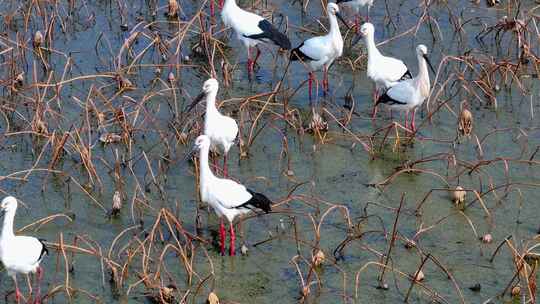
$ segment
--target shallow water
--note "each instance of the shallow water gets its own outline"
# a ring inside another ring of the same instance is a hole
[[[497,299],[515,274],[510,247],[504,245],[492,264],[489,260],[496,247],[509,235],[520,252],[534,245],[540,212],[538,208],[540,177],[537,162],[527,162],[540,144],[538,78],[520,76],[527,93],[522,93],[515,83],[506,86],[497,78],[502,89],[496,93],[497,108],[463,90],[451,98],[451,89],[431,101],[429,112],[450,97],[428,123],[426,107],[418,117],[419,134],[413,145],[404,145],[405,137],[395,146],[394,131],[383,145],[383,132],[374,140],[377,152],[373,158],[327,114],[330,129],[323,144],[311,134],[299,134],[275,115],[266,111],[256,129],[264,126],[250,147],[248,157],[240,160],[238,147],[233,148],[229,161],[229,175],[280,202],[300,183],[294,194],[304,196],[281,205],[278,212],[245,220],[244,227],[248,256],[220,257],[216,245],[218,219],[202,205],[199,210],[202,224],[198,230],[195,221],[198,204],[193,165],[180,163],[196,133],[190,134],[188,146],[181,143],[171,125],[184,119],[174,117],[175,107],[181,109],[197,94],[208,75],[208,65],[191,49],[197,41],[198,20],[180,45],[172,38],[179,26],[165,19],[166,1],[75,2],[73,11],[61,1],[57,10],[63,23],[54,24],[53,54],[46,58],[52,69],[44,71],[39,56],[31,52],[31,37],[36,30],[44,31],[42,18],[34,14],[24,32],[24,21],[17,12],[27,6],[12,0],[0,3],[2,34],[0,52],[14,46],[17,28],[22,41],[28,41],[25,60],[17,59],[17,72],[25,71],[25,88],[13,96],[4,85],[2,96],[0,190],[21,200],[28,208],[20,208],[15,222],[18,228],[56,213],[72,217],[71,222],[62,217],[24,232],[57,243],[73,244],[75,236],[79,247],[103,252],[104,259],[81,253],[65,257],[74,267],[68,274],[73,300],[78,303],[108,302],[141,303],[149,301],[143,294],[148,290],[139,280],[160,265],[168,274],[161,273],[161,285],[177,285],[177,300],[187,293],[186,302],[202,303],[212,288],[225,303],[292,303],[300,301],[301,281],[292,260],[299,254],[310,262],[313,246],[319,246],[327,256],[326,263],[315,271],[321,284],[311,284],[311,293],[305,300],[309,303],[402,303],[411,282],[401,274],[413,274],[428,253],[451,273],[466,303],[503,302],[511,298]],[[414,49],[419,42],[427,45],[435,67],[445,55],[478,54],[515,59],[515,40],[508,32],[499,45],[489,35],[482,46],[475,38],[485,24],[492,25],[509,12],[500,7],[488,8],[484,2],[452,1],[432,4],[429,15],[437,20],[440,33],[433,36],[427,23],[421,26],[415,35],[406,35],[380,46],[384,53],[402,58],[415,75],[417,70]],[[371,85],[364,72],[365,57],[352,69],[349,63],[365,52],[362,42],[351,49],[346,42],[345,56],[331,68],[331,95],[312,102],[341,118],[349,112],[342,106],[349,91],[355,99],[355,113],[347,128],[363,139],[391,121],[383,109],[374,123],[371,119]],[[163,242],[157,241],[146,262],[136,255],[125,273],[126,281],[117,293],[109,282],[110,269],[106,261],[123,264],[150,232],[161,207],[173,211],[185,230],[209,241],[205,244],[194,242],[193,269],[197,274],[189,285],[180,259],[170,250],[159,264],[161,250],[168,244],[177,245],[172,235],[160,224]],[[226,60],[234,67],[232,87],[222,89],[219,95],[225,111],[239,119],[239,106],[248,96],[271,92],[284,72],[286,61],[265,45],[255,80],[249,82],[245,68],[245,52],[234,38],[229,40]],[[50,133],[79,130],[81,142],[91,146],[92,161],[98,174],[90,179],[75,145],[73,132],[62,159],[55,168],[62,174],[49,174],[45,170],[17,173],[26,169],[48,169],[53,153],[47,138],[28,134],[38,96],[44,96],[45,119]],[[376,1],[370,16],[376,27],[376,40],[383,41],[414,27],[423,10],[418,1],[388,2],[389,13],[383,1]],[[151,33],[159,32],[164,40],[170,40],[170,55],[179,47],[181,55],[162,60],[154,47],[138,62],[127,76],[137,88],[117,94],[116,83],[110,76],[116,68],[119,49],[132,30],[143,32],[131,47],[130,57],[121,56],[122,71],[152,41]],[[432,260],[423,266],[425,290],[416,285],[408,299],[413,303],[460,303],[460,296],[452,282]],[[311,0],[305,15],[297,2],[270,0],[267,8],[275,11],[275,21],[279,23],[279,13],[286,14],[293,46],[309,35],[299,33],[299,26],[319,31],[320,2]],[[61,252],[54,250],[43,263],[46,273],[43,288],[51,293],[48,303],[67,303],[66,268]],[[469,100],[474,117],[474,133],[483,144],[480,152],[475,137],[456,142],[456,114],[462,99]],[[121,143],[103,145],[97,141],[102,132],[123,132],[110,110],[123,108],[133,129],[131,146]],[[403,195],[404,201],[397,228],[398,236],[385,277],[389,290],[376,289],[380,270],[375,264],[388,249],[397,208]],[[461,214],[444,189],[458,185],[480,192],[489,217],[477,200]],[[244,142],[266,97],[257,98],[244,106],[242,113]],[[415,165],[427,172],[402,174],[385,186],[367,186],[382,182],[405,163],[432,157],[439,159]],[[290,93],[308,77],[301,64],[292,63],[282,85]],[[302,119],[312,119],[306,86],[290,99],[289,108],[298,110]],[[103,75],[64,84],[57,99],[54,87],[37,90],[31,83],[47,83],[49,72],[54,71],[50,83],[83,75]],[[347,218],[365,234],[349,243],[338,260],[331,253],[349,234]],[[348,208],[348,218],[334,208],[323,221],[318,245],[310,215],[317,223],[333,203]],[[118,189],[125,195],[124,206],[118,218],[108,216],[114,191]],[[465,67],[453,63],[441,67],[435,91],[451,74]],[[182,1],[183,21],[189,21],[198,9],[198,2]],[[405,249],[403,238],[412,238],[419,229],[434,226],[419,237],[416,249]],[[453,17],[466,24],[460,40],[454,36]],[[2,57],[2,79],[10,79],[8,51]],[[105,113],[108,122],[98,128],[93,108]],[[3,295],[14,288],[11,281],[5,278],[0,286]],[[116,156],[126,164],[119,167],[121,179],[113,177]],[[498,160],[469,173],[470,168],[481,160]],[[488,232],[494,236],[492,244],[484,244],[477,239]],[[304,279],[310,268],[301,258],[297,260]],[[168,88],[167,74],[175,73],[174,91]],[[62,78],[67,56],[71,56],[72,66]],[[157,64],[161,67],[160,81],[153,81]],[[270,110],[281,115],[283,107],[272,104]],[[522,1],[523,10],[534,7],[533,1]],[[283,151],[283,137],[288,141],[288,154]],[[8,15],[14,15],[11,27],[6,26]],[[479,282],[480,293],[468,289]],[[427,195],[418,215],[414,211]],[[533,36],[533,51],[540,54]],[[123,31],[119,25],[127,23],[129,31]],[[355,277],[360,272],[360,279],[356,290]],[[243,1],[243,7],[250,7],[252,1]],[[458,166],[453,165],[452,154],[458,159]],[[152,6],[159,8],[153,17]],[[218,67],[221,57],[213,60]]]

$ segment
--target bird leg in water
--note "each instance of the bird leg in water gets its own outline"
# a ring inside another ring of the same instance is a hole
[[[29,298],[31,298],[33,292],[30,278],[29,274],[26,274],[26,280],[28,288]]]
[[[224,219],[220,218],[220,232],[219,230],[220,238],[220,247],[221,255],[224,256],[225,254],[225,243],[226,233],[224,225],[223,220]]]
[[[366,22],[369,22],[369,20],[370,6],[368,5],[366,5],[367,9],[366,7]]]
[[[230,256],[235,256],[235,241],[236,237],[235,236],[234,227],[232,222],[230,222],[230,252]]]
[[[405,126],[404,124],[405,129],[408,129],[408,124],[409,110],[406,110],[405,113]]]
[[[312,90],[314,78],[314,74],[313,72],[309,72],[308,84],[309,96],[310,102],[312,99]]]
[[[253,71],[253,63],[251,59],[251,55],[250,46],[248,46],[247,49],[247,58],[248,56],[247,62],[247,66],[248,72],[250,75]]]
[[[227,153],[224,153],[223,160],[223,175],[226,179],[228,175],[227,162]]]
[[[15,276],[13,276],[12,279],[14,280],[15,288],[15,296],[17,303],[20,303],[21,297],[22,297],[20,291],[18,287],[17,281]]]
[[[416,108],[414,108],[412,114],[411,124],[411,128],[412,132],[415,132],[416,131],[415,122],[415,116]]]
[[[216,172],[218,167],[217,160],[217,155],[213,154],[212,156],[213,168]]]
[[[261,53],[260,49],[256,46],[256,49],[257,51],[255,59],[254,58],[253,63],[252,72],[255,65],[256,65],[259,58],[261,54]]]
[[[41,290],[40,286],[43,275],[43,269],[39,266],[38,266],[36,275],[37,279],[37,290],[36,299],[34,304],[40,304],[41,302]]]
[[[322,83],[323,90],[323,94],[326,95],[328,91],[329,84],[328,83],[328,68],[324,67],[323,72],[323,85]]]

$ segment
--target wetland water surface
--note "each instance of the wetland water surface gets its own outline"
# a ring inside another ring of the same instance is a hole
[[[219,18],[210,35],[207,2],[181,0],[179,19],[166,18],[168,1],[16,1],[0,0],[0,135],[0,192],[16,196],[26,207],[19,207],[15,222],[18,229],[35,223],[21,232],[49,240],[51,251],[42,264],[46,273],[42,287],[48,303],[127,303],[170,302],[203,303],[212,289],[224,303],[403,303],[488,303],[511,303],[511,290],[520,285],[523,301],[539,293],[529,284],[538,278],[534,263],[539,225],[540,145],[538,59],[539,49],[535,1],[514,1],[490,7],[483,1],[376,1],[370,15],[382,53],[402,58],[415,76],[417,69],[414,48],[425,43],[438,74],[428,103],[418,114],[416,140],[401,129],[393,128],[388,112],[382,109],[372,122],[372,86],[365,74],[365,49],[363,41],[351,48],[352,31],[346,34],[344,55],[330,70],[330,94],[308,101],[307,85],[295,91],[308,77],[301,63],[292,63],[283,78],[287,60],[272,47],[262,46],[261,64],[251,82],[246,73],[246,53],[234,37],[222,31]],[[229,154],[229,175],[279,203],[274,214],[247,217],[243,226],[247,256],[220,257],[217,245],[218,218],[198,200],[195,165],[180,161],[189,150],[202,125],[203,106],[196,107],[197,115],[181,113],[214,70],[222,85],[218,97],[223,109],[240,123],[240,143]],[[319,1],[309,1],[303,14],[300,1],[269,0],[265,1],[240,1],[241,6],[259,12],[287,31],[294,46],[328,24]],[[457,120],[464,99],[474,116],[473,135],[456,140]],[[305,133],[315,110],[329,124],[327,133]],[[459,185],[468,190],[463,212],[453,204],[449,190]],[[114,192],[119,191],[123,205],[118,216],[110,216]],[[411,277],[424,261],[423,280],[411,288]],[[2,296],[14,288],[4,271],[0,287]],[[321,267],[312,267],[312,256],[321,249],[326,258]],[[33,48],[35,32],[44,34],[40,47]],[[493,237],[491,244],[478,240],[487,233]],[[378,287],[383,264],[385,290]],[[344,8],[344,14],[353,21],[353,12]],[[519,260],[527,254],[529,265]],[[225,73],[231,85],[224,86]]]

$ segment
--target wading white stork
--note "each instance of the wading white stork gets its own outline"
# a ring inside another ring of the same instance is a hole
[[[219,87],[219,83],[216,79],[212,78],[204,82],[202,91],[195,99],[188,108],[188,113],[197,104],[204,99],[206,100],[206,109],[204,125],[204,135],[206,135],[210,138],[212,151],[216,151],[218,147],[219,147],[223,153],[223,173],[226,178],[228,173],[227,164],[227,155],[230,149],[233,145],[239,131],[236,121],[230,117],[224,115],[219,112],[216,106],[216,98]]]
[[[422,105],[425,100],[429,97],[431,87],[430,86],[428,67],[435,73],[435,71],[428,58],[427,53],[428,51],[426,45],[418,45],[416,49],[419,71],[417,76],[411,79],[403,80],[398,82],[385,92],[377,101],[375,106],[382,103],[387,105],[391,108],[401,111],[405,111],[405,128],[408,128],[408,114],[412,109],[412,115],[410,127],[413,132],[416,130],[415,123],[415,113],[417,108]]]
[[[16,275],[21,274],[37,273],[37,278],[38,290],[35,303],[40,303],[40,283],[43,271],[39,265],[45,254],[48,254],[48,250],[42,241],[34,237],[26,236],[16,236],[13,230],[14,220],[18,202],[13,196],[8,196],[1,201],[0,208],[4,217],[3,226],[0,238],[0,258],[9,276],[13,279],[15,286],[15,295],[18,304],[21,298],[21,294],[18,287]],[[32,290],[28,276],[27,279],[30,294]]]
[[[378,98],[381,90],[386,90],[398,81],[412,78],[412,75],[406,65],[400,60],[395,58],[382,55],[378,49],[375,42],[374,37],[375,30],[373,24],[369,23],[365,23],[361,26],[358,38],[363,38],[365,42],[368,54],[367,73],[368,78],[372,80],[375,85],[375,89],[373,93],[373,99],[375,102]],[[376,107],[373,108],[373,117],[376,113]]]
[[[343,51],[343,40],[337,19],[338,18],[348,27],[342,16],[340,14],[338,5],[334,3],[328,3],[327,8],[328,17],[330,24],[330,30],[325,36],[319,36],[308,39],[303,42],[296,48],[291,51],[290,61],[300,60],[306,64],[310,70],[308,82],[309,95],[310,101],[312,98],[312,85],[314,78],[314,72],[323,67],[323,90],[326,94],[328,90],[328,69],[336,59],[342,55]]]
[[[229,222],[230,242],[229,255],[235,256],[235,235],[233,222],[236,217],[249,213],[257,208],[262,210],[266,213],[270,213],[272,203],[265,195],[255,192],[232,180],[219,178],[214,175],[211,170],[208,161],[209,150],[211,145],[210,138],[205,135],[200,135],[195,142],[195,149],[199,150],[200,189],[201,200],[212,207],[220,219],[220,251],[223,256],[225,253],[225,245],[226,233],[223,221],[224,216]]]
[[[269,21],[260,16],[242,9],[237,5],[236,0],[225,0],[225,2],[221,14],[223,23],[233,29],[239,40],[243,43],[247,50],[248,64],[248,72],[252,74],[255,65],[260,55],[260,51],[257,45],[260,43],[271,43],[276,45],[283,49],[288,50],[292,47],[290,41],[286,35],[278,31]],[[251,59],[250,49],[256,47],[257,53],[254,60]]]

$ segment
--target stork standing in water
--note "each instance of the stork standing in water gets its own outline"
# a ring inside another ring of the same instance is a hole
[[[381,103],[387,105],[391,108],[396,109],[401,111],[405,111],[405,128],[408,128],[408,121],[409,111],[412,111],[412,116],[410,124],[410,127],[413,132],[416,130],[415,123],[415,113],[418,107],[422,105],[425,100],[429,97],[431,87],[430,86],[428,67],[435,73],[435,71],[428,58],[427,53],[428,51],[426,45],[418,45],[416,51],[419,71],[416,77],[398,82],[389,89],[378,99],[375,106]]]
[[[313,73],[323,67],[323,90],[326,94],[328,90],[328,70],[334,61],[343,54],[343,40],[337,20],[338,17],[348,28],[348,25],[340,14],[338,5],[334,3],[328,3],[327,7],[327,11],[330,24],[330,29],[327,35],[310,38],[301,43],[301,45],[291,51],[290,59],[293,61],[300,60],[306,63],[310,69],[308,83],[309,95],[310,101],[312,98],[312,84],[315,78]]]
[[[369,23],[364,23],[360,29],[360,33],[357,40],[353,44],[357,42],[360,37],[364,39],[367,49],[368,56],[367,71],[367,76],[374,82],[375,86],[373,94],[373,99],[374,101],[378,100],[380,91],[388,89],[398,81],[412,78],[412,75],[406,65],[400,60],[395,58],[382,55],[378,49],[375,42],[374,37],[375,30],[373,24]],[[376,105],[373,110],[373,117],[376,113]]]
[[[34,237],[24,236],[16,236],[13,231],[14,219],[17,207],[17,201],[13,196],[8,196],[1,201],[0,208],[4,217],[3,226],[0,238],[0,258],[9,276],[13,279],[15,286],[15,294],[17,303],[20,303],[21,295],[17,282],[16,275],[21,274],[27,275],[27,281],[29,285],[29,291],[32,292],[31,284],[28,275],[30,273],[37,273],[37,279],[38,289],[35,303],[40,303],[40,283],[43,271],[39,265],[45,254],[48,254],[48,250],[41,240]]]
[[[235,140],[238,134],[239,129],[235,120],[220,113],[216,106],[216,98],[219,87],[219,83],[216,79],[212,78],[206,81],[203,85],[202,91],[195,99],[187,109],[188,113],[197,104],[202,100],[206,98],[206,109],[204,125],[204,135],[208,136],[211,142],[211,147],[214,152],[219,146],[223,152],[223,173],[226,178],[228,173],[227,164],[227,155]]]
[[[355,30],[357,33],[360,26],[360,8],[362,7],[366,7],[366,22],[369,22],[369,17],[370,9],[373,4],[373,0],[336,0],[337,4],[345,4],[353,8],[356,14],[355,15],[355,20],[354,22],[355,26]]]
[[[205,135],[201,135],[196,139],[194,148],[199,150],[200,189],[201,200],[212,207],[220,219],[220,228],[219,232],[220,238],[220,251],[223,256],[225,253],[225,245],[226,233],[223,221],[224,216],[229,222],[230,241],[229,254],[235,256],[235,235],[233,223],[234,219],[238,216],[244,215],[257,208],[262,210],[266,213],[270,213],[272,203],[264,194],[257,193],[234,181],[229,179],[222,179],[215,176],[209,167],[208,158],[211,142],[209,137]]]
[[[283,49],[288,50],[292,47],[290,41],[286,35],[278,31],[269,21],[260,16],[242,9],[237,5],[236,0],[225,0],[225,2],[221,14],[223,23],[233,29],[239,40],[243,43],[247,50],[248,63],[247,64],[249,73],[251,74],[258,59],[261,53],[257,45],[260,43],[271,43],[276,45]],[[250,50],[252,47],[256,47],[257,51],[256,57],[252,61]]]

